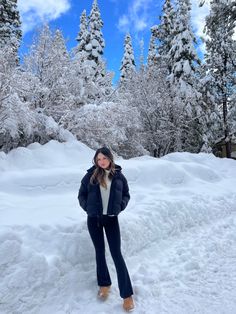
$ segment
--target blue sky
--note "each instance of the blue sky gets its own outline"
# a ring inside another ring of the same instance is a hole
[[[115,72],[115,80],[119,79],[119,69],[123,53],[123,46],[125,33],[129,31],[132,37],[136,60],[136,64],[139,64],[140,44],[140,40],[144,39],[144,54],[146,58],[149,43],[151,26],[157,24],[158,20],[164,0],[98,0],[98,3],[104,25],[102,30],[104,37],[106,46],[104,52],[104,56],[107,62],[108,69]],[[67,46],[69,50],[78,44],[75,39],[79,31],[80,16],[84,8],[89,15],[91,9],[93,0],[18,0],[18,5],[21,16],[23,31],[23,42],[20,51],[21,56],[26,53],[32,41],[36,28],[41,26],[44,22],[48,22],[52,29],[60,29],[67,41]],[[205,16],[209,8],[208,3],[202,8],[198,8],[198,2],[201,0],[192,0],[193,9],[192,14],[192,23],[196,35],[201,35]]]

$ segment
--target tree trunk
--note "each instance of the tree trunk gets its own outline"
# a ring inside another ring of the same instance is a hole
[[[153,152],[153,155],[156,159],[157,155],[157,149],[155,148]]]
[[[227,115],[227,85],[228,84],[224,83],[223,96],[223,116],[224,130],[225,136],[226,152],[226,156],[227,158],[231,158],[231,147],[229,129]],[[227,57],[227,53],[225,53],[224,64],[224,74],[227,75],[227,64],[228,62]]]
[[[228,95],[224,94],[223,99],[223,114],[224,132],[225,138],[226,152],[226,156],[227,158],[231,158],[231,147],[229,131],[228,123],[227,118],[227,96]]]

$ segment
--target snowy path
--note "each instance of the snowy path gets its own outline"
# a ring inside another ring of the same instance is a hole
[[[186,232],[158,244],[153,244],[143,252],[145,259],[137,270],[133,276],[138,287],[137,296],[138,305],[140,308],[140,313],[169,313],[215,313],[224,314],[235,313],[236,309],[236,302],[235,298],[236,286],[236,237],[235,233],[236,227],[236,215],[234,214],[222,221],[218,222],[199,228],[193,228]],[[157,275],[153,279],[152,270],[157,267]],[[154,295],[154,299],[150,307],[150,297]],[[150,311],[145,311],[144,308],[150,308]],[[147,290],[150,285],[150,291]]]
[[[183,153],[170,155],[158,160],[148,157],[144,157],[120,162],[124,167],[130,186],[132,198],[126,211],[120,215],[123,253],[128,266],[134,287],[137,314],[232,314],[236,313],[236,169],[236,162],[218,159],[210,155],[196,155]],[[82,163],[78,169],[77,157],[83,155],[86,161],[94,154],[80,143],[64,145],[53,142],[41,147],[37,145],[29,149],[16,151],[8,156],[0,156],[0,218],[0,314],[92,314],[123,313],[117,283],[114,265],[108,252],[108,264],[113,282],[111,294],[106,302],[102,303],[96,299],[97,287],[95,277],[94,251],[86,228],[86,215],[78,206],[76,195],[80,180],[87,166]],[[58,157],[54,160],[51,154],[56,152]]]
[[[129,267],[134,286],[136,305],[136,313],[166,313],[173,314],[201,313],[234,314],[236,309],[235,293],[236,289],[236,233],[236,214],[232,213],[226,218],[204,226],[191,228],[187,231],[158,242],[151,242],[137,254],[131,256],[126,252],[126,260]],[[121,304],[118,291],[114,266],[108,255],[108,262],[113,280],[112,294],[105,304],[96,300],[97,289],[94,274],[94,262],[85,263],[81,260],[91,260],[93,253],[92,248],[88,246],[87,256],[80,256],[81,263],[70,264],[76,253],[65,251],[68,249],[77,250],[67,245],[74,239],[81,242],[79,234],[83,234],[77,226],[52,228],[45,225],[41,230],[41,235],[38,229],[29,227],[8,229],[8,241],[12,240],[10,247],[12,255],[7,257],[9,266],[6,272],[1,272],[1,277],[8,287],[1,286],[0,293],[1,298],[0,313],[40,313],[44,314],[55,313],[96,313],[100,314],[111,313],[122,313]],[[53,243],[50,239],[61,239],[61,252],[67,256],[67,261],[55,256],[50,260],[49,253],[36,255],[35,251],[42,251],[44,233],[45,240],[49,239],[51,247],[60,243]],[[16,258],[19,248],[16,243],[21,233],[25,247],[21,262],[16,263]],[[1,249],[1,265],[4,260],[4,250]],[[87,241],[85,233],[83,241]],[[26,244],[32,244],[28,249]],[[15,242],[12,235],[15,234]],[[29,239],[30,234],[32,243]]]

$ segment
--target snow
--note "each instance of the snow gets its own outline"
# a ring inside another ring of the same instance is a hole
[[[206,313],[223,314],[236,313],[236,189],[236,160],[218,159],[210,154],[172,153],[160,159],[144,156],[127,160],[119,159],[115,161],[121,165],[129,183],[131,195],[131,200],[127,208],[119,217],[122,236],[122,249],[131,277],[134,288],[136,308],[135,313],[164,313],[177,314]],[[96,297],[97,291],[94,252],[87,230],[85,213],[78,205],[77,194],[81,179],[91,164],[94,152],[82,143],[72,140],[65,143],[52,141],[44,145],[32,144],[26,148],[17,148],[8,154],[0,153],[0,299],[0,314],[21,313],[43,314],[84,313],[88,314],[123,313],[117,283],[115,268],[107,249],[107,259],[113,282],[111,294],[106,302],[99,302]]]

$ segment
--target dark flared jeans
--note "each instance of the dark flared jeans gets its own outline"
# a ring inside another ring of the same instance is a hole
[[[106,235],[109,247],[115,266],[117,274],[119,290],[120,290],[120,296],[123,298],[127,298],[133,294],[132,286],[127,268],[121,252],[121,241],[119,224],[117,216],[110,216],[104,215],[100,218],[94,217],[88,217],[87,222],[89,232],[93,243],[95,248],[96,257],[97,277],[97,281],[99,286],[107,286],[111,285],[111,280],[108,269],[105,256],[105,252],[104,231],[105,230]]]

